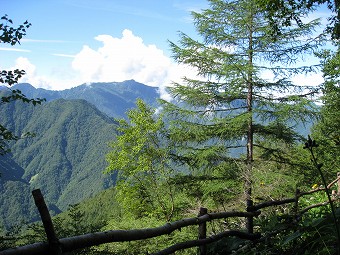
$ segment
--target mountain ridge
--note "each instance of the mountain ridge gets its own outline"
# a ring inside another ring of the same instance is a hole
[[[126,111],[134,106],[137,97],[155,104],[158,97],[157,89],[132,81],[128,81],[121,83],[113,83],[85,85],[59,92],[36,88],[29,84],[17,84],[11,89],[18,89],[29,98],[46,97],[47,101],[35,106],[18,101],[5,104],[0,108],[1,123],[19,136],[26,132],[33,132],[36,136],[9,143],[12,152],[0,158],[0,171],[2,175],[0,179],[0,223],[6,228],[18,223],[37,220],[37,214],[31,194],[32,189],[41,188],[52,215],[65,210],[71,205],[93,196],[99,192],[113,186],[116,178],[116,174],[108,175],[103,174],[107,164],[105,157],[109,149],[108,143],[115,139],[117,123],[113,117],[123,118]],[[108,107],[106,113],[99,109],[98,105]]]
[[[121,82],[103,82],[83,84],[67,89],[58,91],[56,90],[49,90],[35,87],[28,83],[20,83],[13,86],[12,89],[18,89],[29,98],[44,98],[48,101],[56,100],[60,98],[67,99],[83,99],[96,106],[101,111],[107,114],[108,116],[116,118],[124,118],[126,110],[134,107],[137,98],[141,98],[149,104],[155,106],[156,99],[159,98],[159,93],[157,88],[148,86],[144,84],[137,82],[134,80],[128,80]]]

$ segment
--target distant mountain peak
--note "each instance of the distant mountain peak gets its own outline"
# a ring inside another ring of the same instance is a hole
[[[132,80],[121,82],[112,82],[83,84],[76,87],[60,91],[56,91],[39,88],[35,88],[31,84],[25,83],[15,85],[11,89],[20,89],[28,98],[46,98],[47,102],[41,105],[35,106],[18,101],[3,105],[0,109],[3,123],[12,128],[18,134],[28,131],[37,135],[26,139],[21,139],[11,146],[12,153],[0,159],[0,172],[4,175],[0,180],[0,213],[4,225],[9,226],[21,220],[35,220],[36,214],[32,201],[28,199],[30,191],[34,188],[42,188],[46,199],[55,212],[66,209],[68,205],[80,202],[83,198],[93,196],[100,191],[114,185],[116,175],[103,175],[103,171],[107,165],[105,154],[109,151],[108,142],[115,138],[117,123],[112,117],[124,118],[127,110],[135,107],[136,98],[140,98],[152,105],[156,105],[159,95],[157,89]]]
[[[59,91],[37,88],[27,83],[16,84],[12,89],[18,89],[29,98],[46,98],[47,102],[61,98],[68,99],[83,99],[96,106],[99,110],[112,117],[120,118],[124,118],[127,110],[135,107],[136,98],[141,98],[149,104],[156,106],[157,99],[159,98],[159,93],[158,88],[148,86],[132,79],[121,82],[97,82],[85,83],[75,87]]]
[[[29,83],[19,83],[15,85],[14,84],[13,88],[18,89],[23,88],[36,89],[34,86]]]

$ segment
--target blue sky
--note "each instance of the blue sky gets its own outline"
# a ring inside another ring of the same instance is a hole
[[[119,74],[115,77],[107,75],[97,78],[95,74],[87,75],[92,63],[83,55],[97,52],[107,44],[103,54],[106,58],[114,46],[120,43],[117,47],[119,52],[112,64],[118,64],[120,58],[133,58],[130,53],[137,54],[132,49],[138,49],[145,52],[138,60],[145,60],[147,65],[152,60],[146,60],[147,56],[154,57],[154,63],[160,62],[160,66],[165,67],[171,63],[163,63],[169,61],[171,54],[167,40],[178,41],[178,31],[182,31],[191,35],[196,36],[190,14],[193,9],[197,11],[207,7],[207,2],[202,0],[106,0],[32,0],[28,1],[22,0],[0,0],[2,15],[7,14],[14,22],[14,26],[21,25],[26,19],[32,24],[20,45],[13,46],[0,44],[0,68],[7,69],[14,67],[21,67],[27,71],[26,80],[30,82],[35,86],[56,89],[62,89],[78,85],[84,82],[99,81],[118,81],[129,77]],[[149,78],[141,78],[140,82],[149,82],[149,85],[158,86],[162,80]],[[106,63],[93,68],[110,68],[106,66],[111,63]],[[156,65],[144,71],[155,72]],[[134,41],[136,45],[132,44],[128,45],[127,40]],[[140,74],[130,78],[142,77],[144,75]],[[87,64],[88,68],[81,66]],[[73,63],[78,60],[78,65]],[[165,78],[163,82],[169,82]]]
[[[171,58],[168,41],[178,42],[178,31],[184,32],[195,38],[197,34],[192,23],[190,12],[208,8],[207,0],[71,0],[0,0],[1,11],[0,15],[7,14],[14,22],[14,26],[21,25],[26,19],[33,24],[28,30],[26,37],[21,41],[21,45],[12,46],[0,44],[0,70],[5,69],[18,68],[26,70],[26,74],[20,82],[29,82],[34,86],[57,90],[73,87],[84,83],[120,81],[131,79],[153,86],[161,87],[168,86],[171,81],[177,81],[185,75],[193,75],[194,71],[177,65]],[[308,78],[316,82],[321,81],[320,76]]]

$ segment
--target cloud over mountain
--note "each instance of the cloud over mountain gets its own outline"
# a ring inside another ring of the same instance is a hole
[[[26,70],[26,74],[20,82],[27,82],[32,84],[36,87],[58,90],[69,88],[79,84],[95,82],[120,82],[126,80],[133,79],[149,86],[159,87],[161,93],[161,97],[166,98],[165,87],[171,85],[172,80],[178,82],[185,76],[194,77],[194,72],[192,69],[176,63],[172,60],[160,49],[156,45],[144,43],[143,39],[133,34],[131,30],[125,29],[122,33],[121,39],[110,35],[99,35],[93,38],[101,44],[98,48],[92,47],[88,45],[84,45],[80,51],[71,58],[71,70],[58,71],[58,75],[53,75],[49,77],[39,75],[38,71],[34,64],[27,58],[18,58],[14,68],[18,68]],[[62,53],[57,56],[66,56]],[[50,72],[57,72],[55,70]]]
[[[129,79],[133,79],[152,86],[159,86],[165,82],[168,77],[168,72],[172,64],[169,58],[164,55],[163,51],[159,49],[154,45],[146,45],[141,38],[136,36],[129,30],[125,29],[122,34],[122,38],[115,38],[109,35],[98,35],[95,39],[104,45],[97,49],[93,49],[85,45],[81,51],[76,56],[71,66],[76,70],[80,72],[82,78],[87,82],[95,82],[121,81]]]

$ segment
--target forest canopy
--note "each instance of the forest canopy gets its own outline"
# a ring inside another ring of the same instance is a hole
[[[256,231],[263,236],[254,243],[238,237],[224,238],[208,246],[206,254],[301,254],[320,253],[340,254],[338,183],[335,179],[340,171],[340,150],[339,115],[340,105],[339,70],[340,58],[338,41],[339,35],[339,7],[337,1],[323,0],[300,0],[294,1],[272,0],[209,0],[209,7],[198,12],[192,11],[193,22],[200,39],[179,31],[179,42],[169,42],[174,60],[196,70],[197,74],[195,78],[186,77],[166,88],[172,100],[159,100],[159,108],[154,108],[139,98],[136,102],[136,108],[128,110],[126,119],[118,119],[117,136],[109,144],[110,150],[106,157],[108,164],[105,173],[117,174],[116,187],[71,208],[53,220],[61,226],[60,235],[67,236],[84,234],[84,231],[149,228],[189,217],[196,217],[201,208],[208,208],[209,212],[243,211],[248,212],[262,204],[260,217],[244,217],[240,219],[225,219],[207,224],[207,232],[214,236],[234,228],[252,236]],[[140,242],[117,243],[86,249],[86,254],[137,254],[153,252],[189,240],[197,240],[197,228],[190,227],[161,237]],[[43,227],[33,223],[24,232],[23,242],[40,240]],[[331,13],[326,25],[318,18],[307,18],[324,3]],[[314,85],[294,77],[322,73],[324,82]],[[85,225],[80,219],[88,219],[97,212],[99,216],[91,224]],[[197,248],[184,250],[179,254],[197,254]],[[265,208],[263,201],[271,202],[276,206]],[[278,203],[288,198],[292,204]],[[310,61],[311,57],[317,58],[320,62]]]

